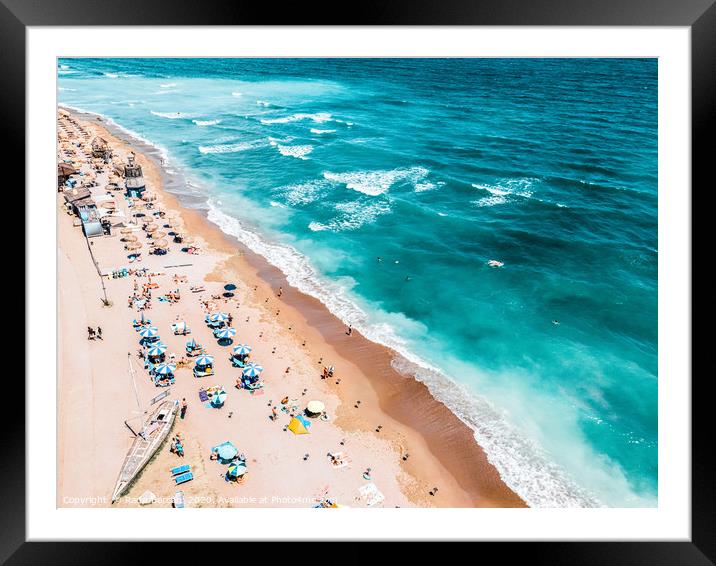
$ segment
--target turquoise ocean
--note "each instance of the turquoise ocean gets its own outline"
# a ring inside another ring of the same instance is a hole
[[[129,134],[159,149],[166,167],[187,181],[178,190],[181,201],[206,211],[210,220],[279,267],[293,286],[320,299],[331,311],[368,337],[397,349],[396,368],[421,380],[469,426],[506,483],[533,506],[655,506],[657,502],[657,63],[656,59],[65,59],[58,61],[58,100],[69,107],[102,115]]]

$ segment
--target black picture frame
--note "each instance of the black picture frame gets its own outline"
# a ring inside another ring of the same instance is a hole
[[[7,163],[25,164],[25,115],[33,110],[25,104],[25,39],[27,26],[144,25],[429,25],[686,26],[691,28],[692,78],[692,186],[703,185],[706,191],[712,184],[710,167],[716,99],[716,0],[605,0],[598,2],[583,0],[410,0],[354,3],[340,13],[339,6],[312,10],[304,3],[293,3],[276,9],[271,3],[174,0],[95,2],[88,0],[0,0],[0,68],[3,74],[0,102],[3,130],[13,142],[4,151]],[[708,464],[712,443],[711,399],[707,393],[710,373],[692,381],[692,534],[690,542],[597,542],[485,543],[477,552],[484,558],[486,552],[496,552],[501,563],[528,562],[577,565],[598,564],[701,565],[716,562],[716,498],[712,469]],[[25,542],[25,408],[19,407],[14,415],[4,414],[0,468],[1,511],[0,540],[0,560],[9,564],[71,564],[148,562],[155,556],[167,559],[170,546],[128,543]],[[353,543],[355,550],[339,552],[353,562],[373,560],[379,550],[370,549],[371,543]],[[444,561],[444,549],[421,545],[419,552],[427,560],[432,552],[441,553]],[[24,167],[16,170],[18,182],[24,183]],[[692,376],[673,376],[685,380]]]

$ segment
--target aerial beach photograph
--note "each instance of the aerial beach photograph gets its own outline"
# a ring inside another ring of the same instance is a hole
[[[81,508],[363,508],[655,508],[658,504],[658,222],[658,60],[631,58],[61,58],[57,60],[57,506]]]

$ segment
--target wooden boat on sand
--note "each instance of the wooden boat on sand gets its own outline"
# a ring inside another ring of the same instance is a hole
[[[171,431],[176,415],[179,404],[175,399],[161,402],[144,425],[141,432],[136,435],[122,466],[112,497],[112,504],[118,500],[160,447]]]

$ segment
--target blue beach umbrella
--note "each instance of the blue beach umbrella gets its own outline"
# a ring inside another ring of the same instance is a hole
[[[214,359],[213,356],[207,355],[203,354],[205,355],[201,355],[196,358],[195,362],[197,366],[207,366],[213,363]]]
[[[236,290],[236,285],[232,283],[231,283],[224,285],[224,289],[227,291],[232,291]]]
[[[231,338],[236,335],[236,329],[229,327],[230,328],[225,328],[215,333],[216,338],[221,339],[227,339]]]
[[[155,357],[160,356],[166,352],[167,348],[164,344],[158,344],[153,346],[148,350],[147,354],[150,356]]]
[[[246,368],[243,370],[242,375],[246,377],[258,377],[263,370],[263,367],[259,365],[252,362],[252,363],[247,364]]]
[[[209,320],[212,322],[224,322],[228,320],[228,316],[226,313],[218,312],[220,313],[215,313],[209,316]]]
[[[162,363],[154,366],[154,372],[158,375],[168,375],[173,374],[176,369],[176,364]]]
[[[139,335],[143,338],[152,338],[158,336],[158,328],[153,326],[145,326],[147,327],[143,327],[139,332]]]
[[[247,467],[245,463],[241,461],[233,461],[229,466],[226,474],[230,477],[240,477],[244,475],[247,471]]]
[[[219,458],[223,461],[228,461],[234,459],[238,454],[238,450],[232,443],[228,441],[216,447]]]
[[[223,406],[227,398],[227,394],[224,390],[220,390],[220,391],[214,394],[211,399],[211,404],[218,407]]]
[[[246,344],[239,344],[233,348],[233,354],[236,356],[243,356],[247,355],[252,351],[251,347]]]

